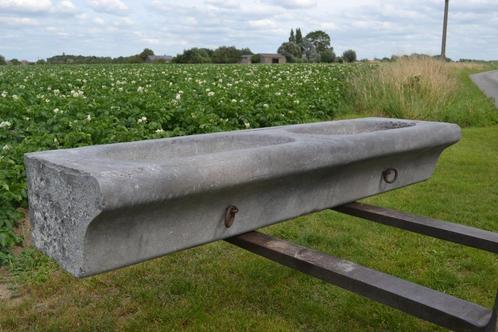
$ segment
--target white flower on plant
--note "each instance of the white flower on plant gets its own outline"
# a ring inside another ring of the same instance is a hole
[[[3,91],[1,95],[3,98],[7,97],[8,93],[5,91]]]
[[[263,107],[267,109],[268,107],[269,109],[269,105],[265,103],[264,105],[263,103]]]
[[[177,93],[175,98],[178,102],[181,98],[181,94],[179,93]]]
[[[159,130],[158,128],[155,132],[158,134],[165,132],[164,131],[161,127]]]
[[[53,92],[55,95],[59,95],[60,93],[61,92],[57,89],[54,89]]]
[[[139,93],[143,93],[144,92],[144,88],[140,86],[137,88],[137,92]]]
[[[137,123],[141,124],[139,123],[145,123],[147,120],[148,119],[144,116],[142,117],[137,120]]]
[[[246,128],[250,128],[251,126],[249,122],[248,121],[244,121],[244,124]]]
[[[232,99],[231,102],[233,103],[237,103],[237,100],[236,99]]]
[[[11,149],[11,146],[9,144],[5,144],[7,145],[4,145],[2,149],[3,151],[7,151]]]
[[[59,109],[60,108],[55,108],[53,111],[55,114],[62,113]]]
[[[76,98],[81,97],[83,96],[84,92],[80,90],[71,90],[71,95]]]
[[[210,97],[214,95],[215,93],[213,91],[209,91],[207,95]]]
[[[18,100],[20,98],[16,95],[12,95],[12,97],[14,100]]]
[[[89,113],[86,118],[87,121],[91,121],[92,119],[91,115]]]
[[[12,124],[10,123],[12,122],[7,121],[4,121],[0,122],[0,128],[10,128]]]

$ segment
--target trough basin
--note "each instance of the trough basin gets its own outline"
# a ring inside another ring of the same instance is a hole
[[[460,139],[460,128],[455,124],[380,118],[356,119],[218,133],[30,153],[24,155],[28,183],[29,209],[34,245],[55,260],[66,270],[78,278],[115,269],[187,248],[230,237],[302,215],[332,207],[425,180],[431,176],[441,151]]]

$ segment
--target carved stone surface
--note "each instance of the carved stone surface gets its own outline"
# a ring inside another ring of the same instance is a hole
[[[29,193],[30,216],[33,227],[33,238],[35,246],[59,262],[63,268],[78,277],[92,275],[209,242],[226,238],[298,216],[338,205],[418,182],[429,178],[443,149],[459,140],[460,128],[455,124],[378,118],[366,118],[200,135],[31,153],[25,156]]]

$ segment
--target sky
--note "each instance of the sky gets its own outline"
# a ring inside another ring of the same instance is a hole
[[[174,55],[189,47],[206,47],[213,48],[223,45],[249,48],[254,52],[275,52],[281,43],[288,39],[290,29],[300,27],[304,34],[314,30],[322,30],[330,34],[335,52],[339,54],[348,49],[355,49],[359,58],[370,58],[414,53],[439,54],[441,41],[444,0],[327,0],[197,0],[149,0],[145,1],[109,0],[0,0],[0,53],[7,58],[35,60],[52,56],[60,53],[105,56],[124,56],[140,53],[145,47],[153,49],[156,54]],[[447,51],[449,58],[498,59],[498,0],[450,0]]]

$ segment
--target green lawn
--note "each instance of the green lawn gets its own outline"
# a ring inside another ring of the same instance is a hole
[[[55,264],[33,250],[25,250],[10,269],[11,273],[0,274],[15,297],[0,302],[0,330],[99,331],[107,330],[152,331],[190,330],[235,331],[243,330],[274,331],[387,330],[391,331],[438,330],[435,326],[261,258],[224,242],[218,242],[98,276],[77,280],[57,268]],[[498,261],[496,255],[372,223],[326,211],[267,228],[264,231],[300,244],[374,268],[486,306],[491,308],[498,285]],[[485,128],[471,128],[463,130],[463,140],[444,153],[433,177],[429,181],[369,199],[368,202],[418,214],[498,231],[498,126]]]

